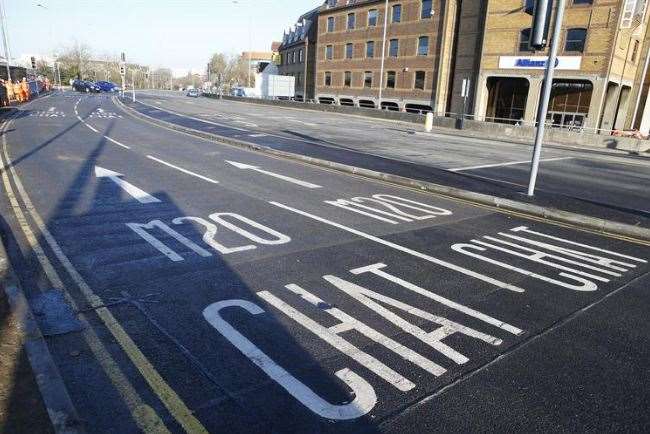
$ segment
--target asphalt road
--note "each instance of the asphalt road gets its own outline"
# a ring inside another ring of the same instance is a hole
[[[88,432],[334,432],[516,432],[649,430],[650,328],[647,322],[650,246],[522,218],[484,208],[207,141],[138,121],[120,110],[109,97],[68,93],[40,99],[23,108],[2,134],[3,184],[6,194],[0,202],[10,257],[31,299],[48,290],[64,295],[84,326],[83,330],[48,336],[48,343]]]
[[[212,124],[207,129],[194,123],[195,127],[222,134],[239,136],[252,141],[279,146],[292,144],[297,147],[330,147],[341,148],[418,165],[447,170],[487,182],[490,187],[497,185],[511,191],[521,192],[527,190],[531,147],[526,145],[440,133],[422,134],[422,128],[411,124],[337,114],[259,105],[242,102],[224,101],[205,98],[189,98],[178,92],[149,91],[138,93],[138,101],[148,106],[137,107],[148,111],[150,115],[159,116],[155,109],[186,115]],[[592,150],[570,149],[547,146],[543,152],[537,188],[540,194],[548,193],[578,202],[572,210],[590,213],[589,205],[593,204],[605,209],[624,211],[650,219],[650,158],[607,153],[597,149]],[[326,159],[327,151],[320,151]]]

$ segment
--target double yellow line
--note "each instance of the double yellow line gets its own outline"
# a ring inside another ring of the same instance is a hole
[[[13,166],[7,150],[6,132],[13,121],[13,116],[0,127],[4,158],[0,154],[0,163],[4,167],[1,176],[9,200],[18,222],[31,248],[52,285],[63,290],[67,300],[76,312],[80,309],[65,287],[63,281],[45,253],[35,234],[32,230],[18,199],[19,196],[41,235],[45,240],[63,267],[81,291],[86,300],[149,385],[158,398],[185,431],[192,433],[208,433],[205,428],[175,392],[165,381],[108,309],[104,305],[100,297],[95,294],[67,257],[44,223],[25,190]],[[170,433],[160,417],[150,406],[145,403],[88,322],[84,314],[79,314],[79,319],[88,325],[83,332],[83,338],[128,408],[139,429],[147,433]],[[17,189],[18,197],[15,193],[9,178],[9,172]]]

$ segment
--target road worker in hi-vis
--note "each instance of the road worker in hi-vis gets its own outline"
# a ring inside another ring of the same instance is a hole
[[[19,81],[16,81],[13,85],[13,90],[15,97],[15,99],[19,102],[23,102],[22,96],[22,92],[21,85]]]
[[[30,91],[29,84],[26,78],[23,78],[21,84],[21,91],[23,99],[23,101],[27,101],[30,99],[31,93]]]

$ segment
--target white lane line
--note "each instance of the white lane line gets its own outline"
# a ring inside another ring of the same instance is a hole
[[[130,147],[121,143],[116,140],[109,137],[105,135],[103,137],[107,140],[108,140],[113,143],[126,149],[131,149]]]
[[[454,172],[486,168],[506,166],[522,164],[530,163],[530,160],[526,160],[524,161],[520,161],[501,163],[482,165],[457,168],[447,169]],[[560,157],[556,158],[541,159],[540,162],[545,162],[565,160],[572,159],[576,157]]]
[[[97,133],[98,133],[98,130],[93,127],[90,125],[84,122],[84,126],[85,125],[91,130]]]
[[[220,182],[215,180],[196,173],[180,167],[159,159],[150,155],[147,155],[147,158],[167,166],[175,169],[179,171],[196,177],[206,181],[214,184],[218,184]]]
[[[411,255],[463,274],[491,284],[501,288],[520,293],[525,292],[522,288],[501,281],[440,259],[419,252],[363,232],[326,219],[288,206],[278,202],[269,201],[271,204],[303,216],[337,228],[391,248]]]
[[[198,121],[222,127],[241,131],[248,132],[248,130],[230,125],[222,124],[207,120],[195,117],[185,114],[173,111],[166,108],[158,107],[160,106],[150,105],[139,101],[140,104],[150,107],[155,108],[159,110],[179,116]]]
[[[256,134],[249,134],[249,137],[264,137],[268,136],[268,134],[260,133]]]
[[[281,180],[299,185],[311,189],[322,188],[321,186],[284,175],[276,173],[261,169],[256,166],[226,160],[226,162],[234,166],[239,169],[248,170],[252,170]]]

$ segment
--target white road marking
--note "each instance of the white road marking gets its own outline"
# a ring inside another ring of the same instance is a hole
[[[256,138],[261,137],[265,137],[269,135],[262,133],[258,133],[256,134],[249,134],[249,137],[254,137]]]
[[[84,122],[84,126],[85,124],[90,130],[96,132],[96,133],[99,131],[90,125]]]
[[[391,242],[355,229],[343,225],[312,214],[293,208],[278,202],[269,201],[271,204],[303,216],[337,228],[394,249],[411,255],[427,261],[472,277],[491,284],[501,288],[520,293],[525,291],[521,288],[501,281],[440,259],[431,256]]]
[[[109,137],[105,135],[103,137],[113,143],[126,149],[131,149],[130,147],[121,143],[116,140]]]
[[[151,105],[144,103],[140,101],[140,104],[150,107],[152,107],[165,112],[175,114],[175,115],[198,121],[205,123],[222,127],[241,131],[248,132],[248,130],[229,125],[222,124],[207,120],[195,117],[185,114],[176,112],[159,106]]]
[[[96,177],[101,178],[103,177],[108,178],[114,182],[123,189],[130,195],[141,203],[145,204],[152,203],[158,203],[160,200],[131,184],[121,179],[122,174],[97,166],[95,166],[95,173]]]
[[[214,184],[220,183],[219,181],[209,178],[191,171],[177,166],[147,154],[147,158],[169,167],[173,168],[181,172],[194,176],[198,178]]]
[[[252,315],[260,315],[265,311],[254,303],[243,300],[226,300],[211,304],[203,312],[203,316],[215,329],[238,349],[244,355],[295,398],[313,412],[324,418],[338,420],[346,420],[355,419],[368,413],[377,404],[377,397],[372,386],[362,378],[348,368],[343,368],[334,374],[350,388],[355,399],[346,404],[333,405],[322,398],[311,389],[277,364],[272,359],[225,320],[220,316],[221,309],[237,307],[245,310]]]
[[[240,169],[247,170],[252,170],[270,176],[311,189],[321,188],[321,186],[287,176],[264,170],[256,166],[226,160],[226,162]]]
[[[501,163],[483,165],[463,167],[457,168],[447,169],[450,171],[454,171],[454,172],[470,170],[486,168],[507,166],[514,165],[531,163],[529,159],[524,161],[520,161]],[[559,157],[555,158],[542,159],[539,161],[544,162],[556,161],[572,159],[575,157]]]

